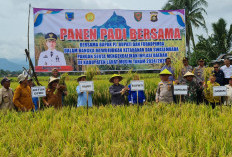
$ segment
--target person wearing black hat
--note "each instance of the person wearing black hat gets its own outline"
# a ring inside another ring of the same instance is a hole
[[[56,44],[57,36],[53,33],[49,33],[45,35],[46,44],[48,48],[48,50],[41,52],[39,58],[38,62],[38,66],[66,66],[66,63],[64,55],[62,52],[56,50]]]
[[[187,81],[184,79],[184,75],[188,72],[192,72],[193,71],[193,67],[189,65],[188,60],[187,56],[186,58],[185,56],[183,59],[183,64],[184,66],[181,70],[181,72],[178,78],[178,82],[181,84],[185,83]]]
[[[10,87],[10,80],[7,78],[3,78],[1,81],[2,88],[0,90],[0,109],[10,109],[10,110],[14,109],[13,98],[13,91]]]

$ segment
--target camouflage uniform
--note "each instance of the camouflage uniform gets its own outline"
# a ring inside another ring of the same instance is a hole
[[[202,68],[199,66],[195,68],[194,71],[194,75],[196,76],[196,80],[199,85],[200,82],[204,82],[204,78],[203,74],[205,66],[202,67]]]
[[[186,74],[185,73],[189,71],[190,72],[194,71],[193,70],[192,66],[188,65],[189,66],[185,66],[185,67],[181,69],[181,74],[179,76],[178,80],[180,84],[182,84],[186,82],[186,80],[182,77]]]
[[[161,102],[172,103],[173,101],[173,85],[171,81],[161,81],[158,85],[156,95],[156,99],[160,100],[158,101]]]
[[[188,86],[188,91],[187,95],[184,95],[184,101],[187,102],[196,102],[197,104],[199,103],[198,98],[200,96],[202,96],[198,94],[201,93],[202,93],[203,88],[199,86],[199,84],[194,81],[187,81],[184,83],[182,83]]]

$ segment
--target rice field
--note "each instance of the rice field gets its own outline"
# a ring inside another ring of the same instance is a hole
[[[154,92],[159,81],[157,74],[141,74],[141,80],[145,80],[146,94],[148,101],[145,106],[141,107],[137,113],[137,106],[128,106],[112,107],[109,103],[109,98],[108,88],[111,84],[108,81],[111,75],[96,76],[94,80],[95,85],[94,102],[95,106],[89,109],[89,115],[86,114],[86,108],[75,108],[77,96],[75,90],[77,83],[74,76],[70,76],[67,81],[69,96],[65,97],[67,105],[60,110],[56,110],[52,108],[41,110],[37,112],[30,112],[24,113],[12,111],[0,111],[0,156],[63,156],[67,157],[76,156],[232,156],[232,109],[228,106],[223,106],[221,111],[220,107],[216,107],[213,111],[210,106],[203,105],[187,104],[178,105],[156,104],[154,101]],[[47,77],[40,77],[41,83],[47,86]],[[11,85],[12,89],[16,87],[15,77]]]

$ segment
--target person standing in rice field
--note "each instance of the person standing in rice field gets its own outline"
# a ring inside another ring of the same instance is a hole
[[[165,103],[173,103],[173,93],[174,95],[173,90],[174,90],[172,81],[169,80],[169,76],[173,74],[172,73],[166,69],[164,69],[164,70],[160,72],[160,74],[161,82],[159,82],[156,93],[156,103],[162,102]]]
[[[188,90],[187,95],[184,95],[184,97],[183,101],[186,102],[194,103],[199,104],[198,98],[199,96],[199,92],[200,94],[203,90],[203,88],[199,86],[199,85],[196,81],[195,82],[193,78],[195,77],[194,74],[188,71],[188,72],[185,73],[184,77],[185,81],[183,81],[182,85],[186,85],[188,86]]]
[[[32,97],[32,100],[35,107],[35,110],[36,112],[39,108],[38,103],[39,105],[39,98],[37,97]],[[32,78],[30,77],[28,77],[28,86],[31,88],[35,86],[35,85]]]
[[[186,58],[185,56],[183,59],[183,64],[184,66],[181,70],[181,72],[178,78],[178,83],[182,84],[185,83],[186,79],[185,80],[184,75],[188,72],[192,72],[193,71],[193,67],[189,65],[188,60],[187,56]]]
[[[128,87],[129,89],[128,94],[128,98],[129,104],[137,104],[137,91],[131,91],[131,83]],[[141,104],[141,107],[144,103],[146,99],[145,100],[145,96],[144,91],[138,91],[138,102],[140,106]],[[133,80],[140,80],[139,75],[137,74],[135,75],[134,76]]]
[[[224,72],[222,70],[221,71],[219,66],[218,63],[216,63],[215,65],[214,63],[214,67],[213,65],[214,69],[212,73],[214,73],[216,77],[216,82],[220,84],[220,86],[223,86],[225,84],[224,81]]]
[[[14,95],[13,91],[10,87],[10,81],[9,79],[5,77],[5,79],[4,77],[1,81],[2,88],[0,90],[0,109],[13,110],[15,107],[13,103],[13,95]]]
[[[205,62],[203,58],[199,59],[198,62],[199,66],[195,67],[193,71],[194,75],[196,78],[197,84],[198,82],[200,86],[202,86],[204,82],[204,75],[203,77],[204,72],[205,64],[204,66]]]
[[[30,111],[34,109],[35,107],[32,100],[31,91],[30,86],[29,88],[27,80],[28,76],[23,74],[20,74],[18,77],[18,79],[19,85],[16,87],[13,98],[13,102],[17,108],[19,112],[20,111]]]
[[[80,87],[79,84],[76,88],[77,94],[78,94],[77,107],[85,106],[86,108],[87,104],[87,93],[86,91],[82,91],[81,92]],[[93,91],[92,91],[88,93],[88,107],[92,107],[93,106],[92,101],[92,99]],[[86,81],[86,75],[82,75],[80,76],[79,76],[77,80],[78,82],[85,81]]]
[[[49,79],[49,83],[52,78],[56,78],[60,79],[60,74],[57,68],[53,68],[52,70],[52,74],[50,78]],[[64,100],[65,96],[67,96],[68,95],[67,86],[65,82],[62,84],[66,87],[65,88],[62,94],[62,104],[64,104]]]
[[[215,74],[213,74],[209,77],[209,81],[206,81],[208,82],[204,84],[204,89],[205,97],[207,101],[207,103],[208,103],[212,106],[213,110],[216,106],[216,105],[220,105],[219,104],[221,97],[217,96],[213,96],[213,87],[218,86],[219,86],[221,85],[217,83],[216,80]]]
[[[224,86],[228,87],[227,88],[227,97],[225,97],[225,100],[224,105],[232,105],[232,75],[229,80],[229,84]]]
[[[225,65],[221,67],[221,69],[224,73],[224,82],[225,86],[227,84],[229,84],[230,77],[232,76],[232,65],[230,65],[230,61],[229,58],[226,58],[224,61],[224,63]]]
[[[46,97],[43,97],[42,102],[43,100],[43,104],[47,107],[52,107],[57,108],[57,109],[62,107],[62,94],[65,89],[65,86],[63,85],[59,85],[59,78],[51,78],[49,84],[48,83],[48,88],[46,90]]]
[[[170,59],[169,57],[165,59],[165,64],[161,69],[162,72],[165,68],[166,69],[170,72],[171,72],[171,75],[169,77],[169,81],[175,81],[175,76],[174,72],[175,70],[171,65],[171,57]]]
[[[111,104],[115,106],[117,105],[121,105],[125,104],[125,95],[127,95],[128,89],[128,87],[125,87],[122,85],[118,83],[124,78],[121,75],[115,74],[110,78],[109,82],[113,83],[113,85],[109,87],[109,91],[111,95]]]
[[[203,58],[202,58],[198,60],[198,66],[194,68],[193,72],[197,83],[198,83],[201,88],[203,88],[204,83],[205,79],[204,81],[204,76],[205,62]],[[204,98],[204,92],[200,92],[199,95],[199,103],[203,102]]]

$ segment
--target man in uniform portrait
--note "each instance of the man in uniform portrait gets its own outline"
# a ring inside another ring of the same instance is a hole
[[[66,66],[66,63],[65,58],[63,52],[58,51],[54,48],[56,48],[56,42],[57,38],[56,34],[52,33],[49,33],[45,35],[46,44],[48,48],[46,51],[41,52],[39,58],[38,62],[38,66]]]

